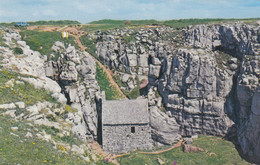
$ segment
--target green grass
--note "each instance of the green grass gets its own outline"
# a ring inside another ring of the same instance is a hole
[[[215,54],[215,56],[218,68],[223,69],[225,69],[223,65],[228,65],[227,64],[228,60],[229,60],[234,57],[231,56],[231,55],[221,51],[217,50],[217,52],[216,50],[217,54]],[[224,61],[224,64],[223,63]]]
[[[96,53],[96,41],[92,40],[87,36],[89,35],[84,35],[80,37],[81,43],[86,47],[86,51],[92,55],[93,56],[100,61],[98,55]]]
[[[24,164],[28,165],[43,164],[72,164],[70,165],[77,164],[86,164],[80,157],[69,152],[65,154],[63,146],[59,146],[58,149],[54,149],[52,144],[48,142],[39,140],[36,137],[36,133],[33,128],[26,124],[22,121],[16,121],[3,116],[0,113],[0,121],[1,119],[0,126],[0,164],[4,165],[19,164],[24,165]],[[24,137],[28,131],[32,133],[32,137],[30,138]],[[18,130],[13,132],[10,128],[13,127],[18,127]]]
[[[153,25],[165,25],[170,26],[176,28],[180,28],[185,27],[189,25],[203,24],[210,23],[217,23],[235,21],[250,21],[259,20],[259,18],[253,18],[235,19],[228,19],[218,18],[210,19],[212,18],[208,18],[204,19],[187,19],[171,20],[161,21],[150,19],[152,20],[115,20],[107,19],[96,21],[90,22],[90,24],[99,25],[100,25],[101,29],[104,27],[117,28],[129,26],[134,26]],[[125,24],[125,22],[131,22],[131,24]]]
[[[135,88],[130,91],[124,90],[123,91],[126,96],[130,99],[135,99],[140,96],[140,88],[138,84]]]
[[[110,23],[112,24],[91,24],[83,25],[82,31],[83,30],[87,32],[97,32],[95,31],[99,30],[103,31],[111,29],[120,28],[127,27],[124,25],[119,24],[114,24]]]
[[[127,87],[127,84],[122,82],[122,80],[121,80],[119,75],[114,74],[113,77],[114,81],[118,84],[119,87]]]
[[[192,153],[184,153],[181,148],[181,147],[173,149],[173,150],[159,154],[154,155],[142,154],[137,152],[133,152],[128,155],[118,158],[119,164],[130,165],[145,165],[143,164],[152,165],[159,165],[157,158],[159,158],[164,161],[168,165],[172,165],[174,161],[181,165],[186,165],[199,164],[203,165],[212,164],[220,165],[225,164],[240,164],[242,165],[249,164],[240,157],[237,151],[232,143],[228,141],[219,138],[217,137],[201,136],[194,141],[193,145],[204,149],[204,152]]]
[[[122,91],[127,98],[131,99],[135,99],[140,96],[140,83],[138,79],[137,80],[137,84],[135,88],[130,91],[122,89]],[[114,81],[118,84],[119,87],[128,87],[126,83],[123,83],[119,76],[120,75],[114,75],[113,77]]]
[[[0,32],[0,46],[7,46],[4,42],[4,37],[3,39],[4,35],[4,33],[1,29]]]
[[[42,55],[47,55],[49,60],[49,55],[53,52],[51,48],[55,42],[55,41],[59,41],[64,42],[65,46],[68,46],[69,44],[73,45],[77,48],[78,47],[74,41],[74,37],[70,36],[69,37],[67,41],[67,39],[63,39],[61,33],[59,32],[50,32],[32,31],[25,30],[21,32],[20,33],[22,37],[22,40],[26,41],[27,45],[29,45],[31,49],[35,51],[39,51]]]
[[[81,24],[80,22],[73,20],[50,20],[48,21],[42,20],[38,21],[30,22],[26,22],[29,23],[30,26],[37,25],[70,25],[77,24]],[[0,23],[1,26],[12,26],[17,22],[12,22],[10,23]]]
[[[19,55],[22,54],[23,54],[23,50],[21,48],[17,47],[14,48],[14,53]]]
[[[51,97],[50,93],[49,93],[44,89],[35,89],[34,86],[26,82],[24,82],[18,79],[19,74],[10,71],[4,70],[0,70],[0,104],[13,102],[22,101],[26,104],[30,105],[34,104],[39,101],[40,102],[47,101],[51,102],[56,103],[55,99]],[[23,84],[20,84],[14,83],[14,86],[12,87],[5,86],[5,83],[12,79],[16,80],[23,82]]]
[[[122,38],[128,46],[129,47],[131,42],[135,42],[137,40],[135,38],[136,32],[129,34],[129,36],[126,36],[126,35],[122,37]]]
[[[71,134],[67,136],[68,135],[61,136],[63,137],[58,136],[58,134],[60,131],[56,128],[52,126],[52,127],[47,126],[43,125],[37,127],[41,129],[41,130],[45,130],[46,133],[50,135],[52,135],[52,136],[55,140],[56,141],[63,142],[71,145],[75,144],[76,145],[81,145],[83,142],[78,139],[78,137],[77,137],[73,134],[71,132]]]
[[[28,22],[30,25],[70,25],[77,24],[81,24],[80,22],[73,20],[51,20],[47,21],[41,20],[42,21]]]
[[[117,90],[116,88],[110,85],[109,79],[108,79],[105,71],[103,71],[103,69],[98,65],[100,64],[96,64],[96,78],[99,85],[102,91],[105,91],[107,101],[108,100],[112,100],[119,99],[123,98],[122,94],[118,91]]]

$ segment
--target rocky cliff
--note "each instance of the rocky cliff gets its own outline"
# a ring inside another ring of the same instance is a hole
[[[260,163],[260,122],[260,97],[259,77],[260,73],[260,26],[234,23],[220,25],[200,25],[192,26],[178,30],[168,27],[155,27],[109,30],[105,32],[98,32],[94,35],[89,35],[96,44],[96,53],[100,61],[105,64],[113,71],[115,79],[123,92],[127,93],[139,90],[140,94],[148,98],[152,136],[155,145],[165,145],[172,144],[182,137],[188,137],[201,134],[227,137],[235,143],[242,157],[253,163]],[[71,124],[71,131],[76,134],[82,139],[92,139],[97,140],[98,132],[98,108],[101,104],[102,95],[96,80],[96,63],[88,53],[79,51],[72,46],[56,41],[52,48],[52,54],[48,57],[30,49],[16,31],[7,30],[4,38],[8,47],[1,47],[1,53],[3,54],[1,66],[7,69],[14,70],[23,74],[32,75],[21,79],[32,84],[38,88],[45,88],[62,105],[68,104],[72,108],[77,109],[75,113],[68,113],[64,121]],[[16,47],[22,48],[23,55],[17,55],[11,50]],[[37,113],[32,116],[40,115],[37,109]],[[45,104],[48,110],[49,104]]]
[[[260,30],[259,26],[236,23],[216,25],[200,25],[188,27],[178,31],[168,27],[141,29],[121,29],[111,30],[97,35],[97,54],[102,62],[103,62],[111,68],[123,84],[122,89],[130,91],[137,87],[148,86],[140,90],[148,97],[151,116],[151,124],[153,131],[153,139],[157,142],[164,144],[170,144],[176,140],[180,135],[185,136],[189,136],[201,134],[223,136],[231,138],[244,158],[252,162],[259,163],[259,148],[259,114],[259,80]],[[141,84],[148,80],[150,83]],[[159,111],[165,108],[166,112]],[[166,123],[162,125],[158,123]]]
[[[1,74],[5,71],[8,73],[13,72],[19,75],[15,79],[11,74],[7,77],[11,79],[0,87],[4,89],[9,88],[14,91],[14,95],[21,95],[22,98],[33,97],[25,95],[22,88],[18,90],[15,88],[18,83],[25,85],[26,82],[36,87],[29,90],[46,90],[55,101],[51,102],[45,101],[51,98],[45,98],[44,102],[38,102],[34,104],[20,100],[20,102],[1,104],[0,109],[4,111],[3,115],[10,116],[13,120],[31,122],[41,128],[46,128],[46,131],[41,131],[35,128],[37,139],[48,141],[52,143],[56,149],[62,146],[61,150],[78,155],[86,162],[94,161],[98,161],[97,156],[91,150],[89,143],[77,144],[69,144],[69,140],[61,142],[56,139],[69,139],[74,134],[78,136],[81,140],[85,142],[90,139],[97,139],[97,115],[96,108],[101,94],[95,78],[96,67],[95,62],[90,56],[77,50],[72,46],[66,46],[62,43],[58,41],[52,46],[53,53],[48,60],[47,55],[41,55],[39,52],[31,50],[29,46],[22,40],[17,30],[5,28],[3,28],[4,34],[4,46],[0,46],[1,60],[0,66]],[[18,54],[13,50],[20,47],[22,53]],[[28,139],[33,135],[29,132]],[[55,131],[54,134],[48,130]],[[54,60],[57,54],[58,58]]]
[[[74,108],[78,109],[79,112],[78,117],[74,116],[69,116],[69,119],[79,124],[72,128],[75,133],[83,139],[92,139],[97,140],[97,106],[99,103],[98,101],[101,97],[101,93],[98,85],[96,79],[96,64],[89,54],[85,52],[84,53],[77,50],[72,46],[65,47],[63,43],[57,41],[53,46],[54,54],[59,54],[59,57],[57,61],[51,60],[45,63],[45,70],[46,76],[58,82],[63,92],[67,99],[67,104]]]

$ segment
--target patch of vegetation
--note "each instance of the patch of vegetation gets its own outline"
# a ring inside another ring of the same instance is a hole
[[[113,165],[115,164],[109,161],[108,162],[104,160],[101,160],[97,162],[97,165]]]
[[[72,164],[70,165],[84,164],[86,163],[82,158],[68,151],[61,145],[56,150],[51,143],[46,141],[42,141],[36,138],[36,132],[28,125],[22,121],[16,121],[3,116],[0,114],[0,160],[1,164],[24,164],[28,165],[43,164]],[[32,133],[32,137],[29,138],[25,137],[28,131]],[[18,127],[18,131],[12,131],[10,127]]]
[[[18,79],[18,76],[22,76],[23,75],[18,75],[17,73],[5,70],[0,70],[0,104],[7,103],[22,101],[29,106],[38,102],[42,102],[46,101],[56,103],[55,99],[51,97],[50,93],[49,93],[44,89],[37,89],[32,85],[26,82],[24,82]],[[21,83],[17,83],[17,81],[19,82]],[[6,82],[10,81],[9,82],[9,83]]]
[[[0,46],[8,46],[3,42],[5,41],[3,37],[4,37],[4,33],[1,29],[0,32]]]
[[[44,129],[46,133],[50,135],[54,136],[58,135],[56,134],[59,133],[59,130],[56,128],[52,126],[53,127],[44,126],[46,125],[41,125],[40,127],[43,131]]]
[[[18,55],[23,54],[23,50],[21,48],[17,47],[14,48],[14,53]]]
[[[217,52],[216,50],[217,54],[215,54],[215,56],[218,68],[223,69],[225,69],[223,65],[227,65],[228,60],[229,60],[234,57],[232,56],[231,55],[221,51],[217,50]]]
[[[123,41],[124,39],[125,43],[129,45],[131,43],[129,42],[134,42],[136,40],[135,37],[135,33],[131,33],[131,34],[128,35],[130,36],[125,36],[127,35],[123,36]]]
[[[98,55],[96,53],[96,41],[94,41],[87,36],[89,35],[84,35],[80,37],[81,43],[86,47],[86,51],[92,55],[93,56],[100,61]]]
[[[73,135],[67,136],[59,137],[60,140],[66,143],[71,145],[75,144],[78,145],[83,143],[77,138],[79,137],[76,137],[76,136],[72,134]]]
[[[119,76],[120,75],[113,75],[114,82],[115,81],[118,85],[120,87],[127,87],[127,84],[122,82]]]
[[[126,25],[111,24],[86,24],[88,25],[83,25],[82,31],[83,30],[87,32],[96,32],[97,30],[104,31],[111,29],[120,28],[124,28],[125,26]]]
[[[119,99],[123,98],[122,94],[113,86],[110,83],[105,71],[98,65],[100,64],[96,64],[96,78],[99,85],[102,91],[105,91],[107,101],[108,100],[112,100]]]
[[[52,127],[47,126],[43,125],[42,125],[38,127],[42,130],[45,130],[46,133],[53,136],[56,141],[64,142],[71,145],[75,144],[78,145],[82,144],[84,142],[82,142],[73,134],[68,135],[70,136],[65,135],[61,137],[58,134],[60,131],[56,128],[52,126]]]
[[[182,165],[209,164],[217,164],[215,165],[224,164],[233,164],[242,165],[249,164],[240,157],[234,145],[230,142],[222,139],[218,137],[206,136],[201,136],[194,141],[193,145],[204,149],[204,152],[190,153],[184,153],[180,147],[160,154],[153,154],[151,155],[147,154],[143,154],[136,152],[131,152],[130,155],[126,155],[118,158],[119,164],[130,165],[134,164],[137,165],[141,165],[145,164],[154,165],[158,165],[157,157],[164,161],[166,165],[171,165],[175,162]]]
[[[26,23],[29,23],[30,26],[37,25],[70,25],[77,24],[81,24],[80,22],[73,20],[51,20],[47,21],[41,20],[40,21],[28,22]],[[1,26],[12,26],[17,22],[11,22],[9,23],[0,23]],[[18,27],[21,28],[26,29],[23,27]]]
[[[27,22],[31,25],[68,25],[81,24],[80,22],[73,20],[51,20],[47,21],[42,20],[38,21],[32,22]]]
[[[47,115],[46,117],[49,121],[56,122],[57,122],[56,118],[52,115]]]
[[[77,109],[69,106],[70,105],[65,105],[65,110],[66,112],[77,113],[79,111]]]
[[[124,94],[130,99],[135,99],[140,96],[140,89],[139,84],[138,86],[131,90],[132,91],[123,90]]]
[[[34,31],[30,31],[26,30],[21,32],[20,33],[22,37],[22,40],[26,41],[27,45],[29,45],[31,49],[35,51],[39,51],[42,55],[47,55],[49,60],[50,58],[50,54],[54,52],[53,51],[51,48],[55,42],[55,41],[59,41],[63,42],[65,46],[68,46],[70,44],[78,48],[77,44],[74,41],[74,37],[70,36],[69,36],[68,40],[64,38],[62,38],[62,36],[60,32],[50,32]]]
[[[90,22],[90,24],[99,25],[102,27],[103,26],[112,26],[113,24],[113,27],[117,28],[129,26],[136,26],[153,25],[165,25],[170,26],[174,28],[180,28],[185,27],[191,25],[202,24],[213,23],[217,23],[235,21],[250,21],[259,20],[259,18],[254,18],[236,19],[232,19],[214,18],[215,19],[209,18],[205,18],[207,19],[185,19],[171,20],[161,21],[150,19],[152,20],[117,20],[105,19],[97,21]],[[130,22],[130,25],[129,24],[125,24],[125,22]]]

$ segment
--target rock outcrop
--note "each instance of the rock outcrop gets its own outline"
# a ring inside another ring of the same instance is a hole
[[[175,118],[171,117],[170,117],[166,114],[162,112],[158,108],[154,106],[155,107],[150,107],[150,119],[152,131],[152,137],[155,142],[156,143],[160,143],[155,145],[157,145],[161,144],[166,145],[172,144],[178,142],[179,139],[180,141],[181,136],[178,134],[179,130],[179,125],[176,123]]]
[[[179,49],[173,56],[169,65],[165,63],[162,72],[162,76],[159,82],[158,88],[163,98],[163,101],[168,111],[171,111],[172,115],[176,118],[178,124],[180,124],[180,133],[184,136],[189,136],[199,134],[226,135],[228,128],[233,124],[224,111],[224,106],[226,99],[232,88],[232,79],[235,72],[232,71],[227,68],[223,69],[218,68],[215,58],[216,55],[210,51],[205,51],[201,49]]]
[[[56,41],[52,48],[54,52],[60,54],[60,56],[57,61],[52,60],[45,64],[45,72],[47,76],[58,82],[62,89],[65,95],[68,100],[67,103],[78,110],[78,114],[69,116],[70,120],[78,124],[73,126],[72,130],[80,137],[83,139],[93,139],[97,140],[97,110],[98,100],[102,97],[100,91],[99,87],[95,78],[96,72],[96,64],[94,60],[85,52],[84,53],[76,50],[74,46],[65,47],[63,43]]]
[[[245,57],[240,68],[240,73],[237,80],[237,98],[240,105],[236,107],[237,137],[237,143],[239,144],[241,151],[241,155],[247,160],[251,162],[258,163],[260,162],[260,112],[260,96],[259,92],[260,88],[260,71],[259,73],[260,65],[260,56],[245,56]]]
[[[238,23],[229,23],[231,24],[213,25],[202,25],[190,26],[181,30],[176,30],[166,27],[151,29],[123,29],[111,30],[97,35],[97,54],[101,60],[112,69],[124,85],[122,89],[130,91],[139,85],[138,80],[150,81],[141,93],[148,96],[151,116],[151,125],[153,129],[153,137],[154,141],[164,144],[171,144],[178,135],[189,136],[202,134],[233,137],[232,139],[237,146],[240,147],[241,154],[245,159],[254,163],[259,163],[259,131],[252,130],[258,130],[259,106],[259,71],[260,39],[260,30],[258,26]],[[166,124],[158,125],[157,121],[173,121]],[[166,108],[166,114],[157,110]]]
[[[37,88],[43,88],[50,92],[52,97],[54,98],[63,105],[68,104],[73,108],[77,109],[77,113],[69,113],[67,120],[71,121],[72,127],[72,131],[83,140],[90,139],[97,139],[97,114],[96,107],[98,103],[98,100],[101,96],[100,90],[96,80],[95,81],[96,67],[95,62],[88,54],[77,51],[74,46],[65,46],[62,42],[56,41],[52,48],[54,54],[51,54],[49,59],[46,55],[41,55],[39,52],[31,50],[29,46],[23,41],[21,41],[21,37],[17,31],[10,29],[8,29],[4,37],[7,47],[1,47],[1,52],[3,55],[3,60],[1,64],[5,69],[13,70],[21,74],[31,76],[29,77],[21,77],[21,80],[26,81],[32,84]],[[23,54],[17,55],[13,53],[12,48],[19,46],[23,50]],[[59,56],[55,61],[55,54]]]
[[[123,91],[130,92],[140,88],[140,93],[148,98],[148,102],[150,114],[150,123],[152,130],[152,137],[156,145],[167,145],[176,142],[181,136],[186,137],[203,134],[229,137],[236,145],[242,157],[253,163],[260,163],[260,122],[260,109],[259,105],[260,95],[259,79],[260,75],[260,26],[238,23],[218,25],[196,25],[178,30],[168,27],[153,28],[117,29],[100,32],[90,36],[96,40],[96,53],[99,59],[113,71],[116,79]],[[102,97],[99,87],[95,78],[96,70],[95,62],[87,53],[79,52],[72,46],[65,46],[62,42],[57,42],[52,46],[53,54],[48,57],[31,50],[21,38],[17,32],[10,32],[5,35],[6,43],[11,48],[17,46],[12,42],[13,38],[23,50],[23,55],[15,56],[9,48],[0,47],[5,57],[1,65],[35,77],[23,79],[41,88],[56,87],[50,91],[56,99],[63,104],[67,103],[79,111],[75,114],[69,114],[67,120],[74,122],[73,131],[83,139],[97,139],[97,107],[102,103],[98,102]],[[5,85],[12,86],[12,80]],[[56,60],[56,54],[60,55]],[[7,107],[12,105],[1,105]],[[14,111],[10,111],[11,116]]]

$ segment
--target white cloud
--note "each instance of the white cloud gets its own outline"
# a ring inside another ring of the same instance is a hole
[[[77,19],[84,23],[95,20],[108,18],[115,19],[173,19],[186,18],[225,17],[260,17],[260,10],[259,5],[251,7],[256,2],[260,2],[256,0],[246,0],[248,1],[240,0],[0,0],[0,21],[10,21],[22,19],[32,20],[66,19]]]

